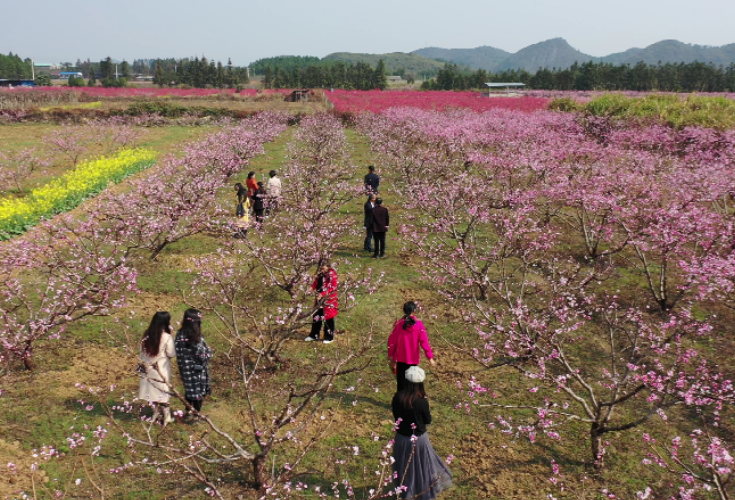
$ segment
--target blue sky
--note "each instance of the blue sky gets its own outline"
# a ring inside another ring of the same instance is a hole
[[[74,62],[77,58],[99,60],[109,55],[115,59],[202,56],[225,62],[229,56],[235,65],[245,65],[260,58],[286,54],[324,56],[333,52],[407,52],[428,46],[448,48],[468,48],[487,44],[513,53],[528,45],[556,37],[563,37],[574,47],[595,57],[669,39],[703,45],[720,45],[735,43],[735,1],[715,0],[619,0],[612,2],[569,0],[482,1],[474,0],[369,1],[331,0],[292,1],[288,0],[209,0],[205,2],[190,0],[0,0],[3,23],[0,32],[0,53],[12,52],[42,62]]]

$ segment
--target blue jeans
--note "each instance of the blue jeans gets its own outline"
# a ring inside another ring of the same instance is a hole
[[[372,246],[372,242],[373,234],[372,227],[366,227],[366,237],[364,241],[364,250],[372,252],[373,250]]]

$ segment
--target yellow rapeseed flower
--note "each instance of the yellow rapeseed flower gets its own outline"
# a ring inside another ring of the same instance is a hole
[[[47,184],[32,191],[25,199],[0,199],[0,239],[5,239],[25,231],[31,226],[39,222],[43,217],[67,211],[77,206],[85,199],[104,190],[108,185],[116,183],[128,176],[149,167],[154,161],[157,155],[154,151],[143,149],[121,150],[115,157],[102,157],[82,163],[74,169]]]

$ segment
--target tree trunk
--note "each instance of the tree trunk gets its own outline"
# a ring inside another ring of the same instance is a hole
[[[263,490],[266,485],[268,484],[266,456],[262,455],[257,455],[253,460],[254,488],[259,491]]]
[[[26,344],[23,354],[23,360],[24,366],[27,370],[31,371],[35,371],[35,363],[33,359],[33,349],[32,345],[29,340]]]
[[[603,465],[602,446],[602,434],[599,424],[596,422],[592,424],[590,432],[591,446],[592,455],[593,459],[593,465],[596,470],[602,469]]]

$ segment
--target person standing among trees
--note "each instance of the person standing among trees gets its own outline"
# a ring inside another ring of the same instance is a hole
[[[139,370],[141,377],[139,388],[139,398],[148,402],[154,407],[153,422],[162,418],[164,426],[174,421],[171,416],[169,404],[170,397],[171,365],[171,359],[176,356],[173,339],[171,335],[170,314],[164,310],[155,313],[144,335],[141,345]]]
[[[181,327],[176,336],[175,346],[179,370],[185,390],[185,398],[187,402],[187,415],[191,415],[193,409],[198,416],[201,411],[203,402],[206,396],[211,394],[211,388],[208,364],[213,355],[213,351],[209,348],[202,336],[201,327],[201,313],[197,310],[191,308],[185,311]]]
[[[368,196],[367,200],[364,205],[364,227],[366,231],[366,236],[364,242],[364,250],[371,252],[373,251],[372,244],[373,233],[372,228],[372,212],[374,207],[375,195],[371,193]]]
[[[282,192],[282,183],[275,170],[271,170],[269,173],[269,178],[266,185],[266,190],[268,194],[266,210],[266,214],[274,213],[278,211],[279,204]]]
[[[256,220],[257,223],[262,224],[264,220],[264,216],[266,203],[266,198],[267,194],[262,182],[257,182],[257,189],[254,196],[253,208]]]
[[[414,301],[407,301],[403,307],[404,316],[395,322],[393,330],[388,339],[388,356],[391,361],[391,367],[396,375],[397,385],[397,391],[401,391],[405,386],[405,371],[413,366],[417,366],[420,361],[420,348],[423,350],[431,365],[436,366],[433,352],[429,343],[427,332],[423,323],[414,316],[417,306]]]
[[[249,172],[246,180],[247,194],[253,203],[254,201],[254,197],[256,192],[258,188],[258,184],[255,178],[255,172]]]
[[[250,223],[250,209],[251,205],[249,199],[245,194],[244,201],[238,204],[236,212],[237,220],[235,224],[236,231],[235,232],[234,237],[244,239],[246,238]]]
[[[383,200],[379,197],[375,199],[375,205],[372,211],[371,230],[372,228],[374,243],[374,251],[373,258],[384,257],[385,255],[386,234],[389,227],[389,214],[388,209],[382,206]]]
[[[320,266],[318,273],[310,288],[318,295],[315,299],[315,307],[319,307],[314,315],[310,334],[304,341],[315,341],[319,339],[322,324],[324,324],[324,338],[323,343],[328,344],[334,340],[335,326],[335,318],[338,313],[338,297],[337,293],[338,277],[335,270],[325,263]]]
[[[402,491],[398,498],[417,500],[434,500],[438,494],[452,486],[452,475],[444,462],[438,455],[430,443],[426,427],[433,422],[424,385],[425,371],[416,365],[406,370],[405,377],[406,381],[404,389],[395,394],[392,401],[392,410],[396,423],[396,431],[393,449],[393,458],[394,486]]]
[[[243,184],[239,182],[234,185],[234,188],[236,192],[238,200],[238,204],[243,204],[247,198],[248,197],[248,193],[246,188],[242,185]]]
[[[365,176],[364,181],[366,192],[371,193],[378,194],[379,190],[380,181],[380,177],[375,173],[375,168],[372,164],[368,167],[369,173]]]

